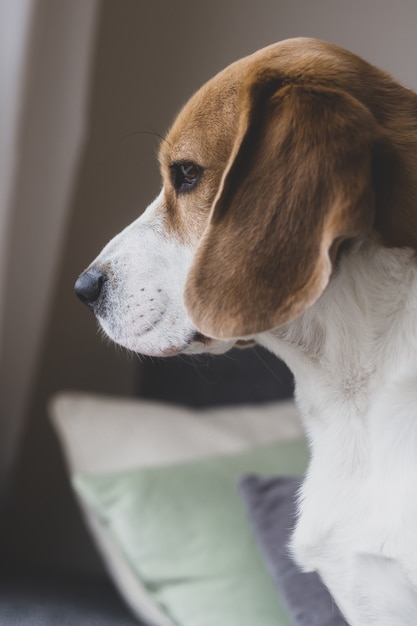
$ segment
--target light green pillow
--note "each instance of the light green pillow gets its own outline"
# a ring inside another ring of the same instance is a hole
[[[240,476],[251,472],[267,475],[291,475],[304,473],[308,456],[305,441],[292,440],[259,447],[236,454],[189,463],[183,463],[155,468],[143,468],[102,475],[76,475],[74,481],[75,489],[110,533],[132,569],[149,593],[173,621],[182,626],[288,626],[289,621],[258,553],[237,487]]]
[[[240,453],[196,462],[152,468],[143,468],[103,475],[76,475],[73,486],[111,534],[134,572],[167,615],[180,626],[288,626],[289,622],[258,553],[237,487],[241,474],[254,473],[268,475],[291,475],[304,473],[308,456],[305,441],[292,440],[251,449]]]

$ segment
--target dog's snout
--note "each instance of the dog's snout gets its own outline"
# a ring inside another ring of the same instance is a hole
[[[76,294],[83,303],[92,308],[99,298],[106,280],[106,274],[98,268],[92,267],[81,274],[76,281],[74,286]]]

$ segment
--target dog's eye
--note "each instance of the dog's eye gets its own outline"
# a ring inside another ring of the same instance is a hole
[[[182,193],[190,191],[196,186],[200,179],[202,170],[199,166],[191,162],[181,162],[179,163],[174,163],[171,167],[171,175],[172,183],[177,193]]]

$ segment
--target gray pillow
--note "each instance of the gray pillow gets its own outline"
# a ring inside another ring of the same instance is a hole
[[[275,584],[285,602],[289,614],[295,626],[348,626],[328,591],[316,573],[304,573],[299,570],[288,553],[288,543],[295,520],[295,497],[300,484],[299,478],[267,478],[250,475],[243,478],[240,485],[253,528],[268,568]]]

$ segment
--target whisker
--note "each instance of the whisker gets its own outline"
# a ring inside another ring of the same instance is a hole
[[[146,123],[148,130],[143,130],[133,131],[129,133],[122,135],[121,139],[124,140],[130,137],[137,135],[149,135],[155,137],[156,137],[163,143],[167,143],[172,148],[172,144],[162,135]]]
[[[166,143],[171,147],[172,147],[172,144],[163,136],[150,126],[151,125],[146,124],[147,128],[156,136],[163,142]]]
[[[261,363],[267,370],[280,384],[281,384],[285,383],[281,375],[280,377],[277,372],[272,369],[269,365],[262,357],[256,349],[255,348],[254,352]]]

